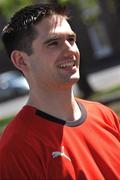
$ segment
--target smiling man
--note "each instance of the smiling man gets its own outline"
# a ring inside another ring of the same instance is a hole
[[[25,76],[30,87],[29,99],[27,103],[16,116],[6,129],[3,134],[0,141],[0,180],[29,179],[30,180],[47,179],[86,179],[90,180],[97,179],[120,179],[120,121],[116,114],[110,109],[101,104],[76,98],[73,93],[73,86],[79,79],[80,53],[76,44],[76,35],[73,31],[69,23],[65,8],[57,6],[53,4],[42,4],[33,5],[23,8],[14,15],[9,23],[4,29],[2,35],[3,41],[9,56],[14,64]]]

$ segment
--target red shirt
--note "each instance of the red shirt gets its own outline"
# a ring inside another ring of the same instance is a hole
[[[22,180],[26,179],[30,180],[47,179],[70,179],[74,180],[75,179],[100,180],[104,179],[109,180],[116,180],[120,179],[120,121],[118,117],[108,108],[98,103],[81,100],[76,99],[81,109],[82,115],[81,119],[77,121],[66,122],[62,120],[47,114],[33,107],[29,106],[25,106],[8,126],[5,130],[0,142],[0,180]]]

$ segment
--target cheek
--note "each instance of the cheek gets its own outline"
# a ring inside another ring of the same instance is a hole
[[[75,44],[76,53],[80,56],[80,50],[78,48],[77,44]]]
[[[80,61],[80,53],[79,49],[77,49],[76,54],[77,57]]]
[[[36,76],[38,74],[42,73],[42,70],[44,73],[44,69],[42,68],[41,70],[41,67],[44,67],[42,66],[41,62],[40,64],[38,60],[36,63],[36,60],[32,60],[34,61],[30,64],[30,74],[31,72],[32,76]]]
[[[79,51],[78,54],[79,60],[81,56],[81,55]]]

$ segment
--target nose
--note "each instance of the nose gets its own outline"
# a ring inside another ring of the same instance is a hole
[[[76,53],[78,55],[79,54],[79,50],[75,42],[74,43],[72,42],[67,41],[69,40],[65,40],[64,45],[64,53],[67,55],[65,56],[70,55],[75,55],[76,57]]]
[[[72,43],[67,40],[65,40],[64,45],[65,43],[65,47],[68,49],[71,49],[73,45]]]

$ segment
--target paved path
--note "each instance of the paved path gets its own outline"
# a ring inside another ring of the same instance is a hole
[[[89,81],[89,82],[95,90],[104,90],[108,88],[111,88],[113,86],[120,85],[120,65],[117,66],[112,68],[110,68],[106,70],[100,71],[96,73],[89,75],[88,79]],[[22,97],[3,103],[0,104],[0,119],[5,116],[13,115],[17,113],[26,102],[28,97],[26,96]],[[79,91],[76,86],[75,91],[75,93],[78,94],[79,92]]]
[[[91,85],[92,86],[94,90],[98,91],[105,90],[109,88],[112,88],[113,86],[120,85],[120,65],[117,66],[103,70],[89,75],[88,80]]]
[[[20,97],[13,100],[7,101],[9,102],[1,103],[0,106],[0,119],[4,117],[11,116],[11,115],[15,115],[27,101],[28,96],[23,96],[25,97]]]

